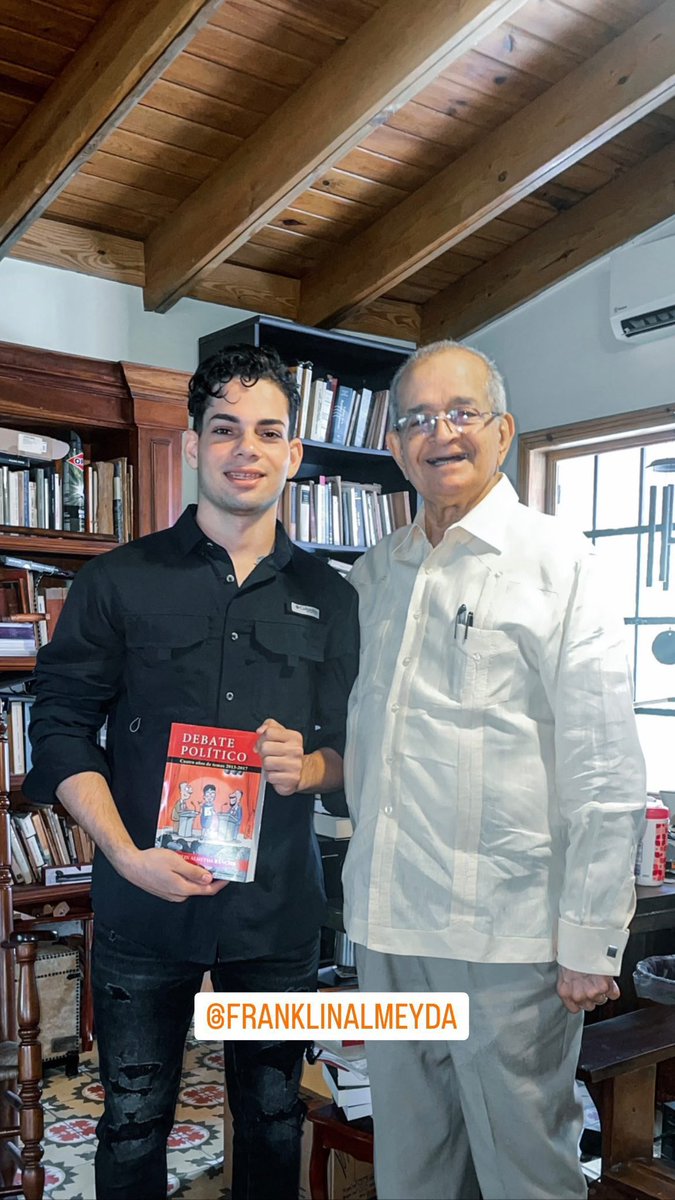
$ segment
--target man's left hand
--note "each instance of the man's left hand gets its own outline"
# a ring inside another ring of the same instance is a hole
[[[303,738],[300,732],[286,728],[272,718],[267,718],[256,731],[259,736],[256,748],[262,759],[263,766],[268,780],[280,795],[291,795],[299,790],[305,758],[304,751]]]
[[[578,972],[559,965],[558,974],[557,991],[566,1008],[574,1014],[582,1010],[590,1012],[597,1006],[619,998],[620,991],[614,978],[610,976]]]

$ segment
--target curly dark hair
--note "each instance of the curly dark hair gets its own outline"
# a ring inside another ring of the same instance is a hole
[[[205,411],[214,400],[222,396],[224,387],[233,379],[238,379],[245,386],[252,386],[261,379],[276,383],[287,399],[289,412],[289,435],[293,437],[300,399],[294,378],[273,347],[257,347],[242,343],[222,350],[205,360],[196,371],[189,384],[188,410],[193,419],[194,429],[199,435],[202,431]]]

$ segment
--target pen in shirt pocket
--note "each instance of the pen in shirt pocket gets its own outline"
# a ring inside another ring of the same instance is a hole
[[[467,638],[469,629],[473,625],[474,615],[473,611],[469,610],[465,604],[461,604],[458,609],[456,614],[454,626],[454,636],[457,640],[458,632],[458,627],[462,626],[464,630],[464,642]]]

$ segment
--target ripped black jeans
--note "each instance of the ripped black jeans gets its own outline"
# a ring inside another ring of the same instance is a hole
[[[165,1200],[167,1189],[166,1142],[172,1127],[180,1082],[184,1045],[193,1012],[193,999],[209,966],[171,960],[100,925],[95,932],[93,969],[94,1003],[102,1083],[105,1090],[105,1108],[97,1129],[99,1139],[95,1163],[97,1200]],[[302,1130],[306,1106],[297,1098],[305,1044],[290,1042],[225,1042],[225,1077],[234,1123],[232,1200],[297,1200]],[[315,990],[318,964],[318,937],[310,942],[272,958],[220,963],[210,966],[215,991]]]

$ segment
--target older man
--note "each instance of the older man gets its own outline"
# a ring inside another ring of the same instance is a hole
[[[633,861],[644,808],[645,784],[620,621],[610,617],[589,543],[555,519],[522,506],[500,469],[515,433],[501,376],[483,355],[447,342],[424,347],[403,364],[392,385],[393,429],[387,440],[392,454],[425,502],[412,525],[396,532],[363,557],[351,574],[359,594],[363,657],[350,708],[345,784],[355,828],[345,867],[346,929],[356,945],[361,987],[366,990],[467,991],[471,1000],[471,1030],[468,1042],[376,1042],[367,1048],[374,1103],[377,1190],[380,1200],[452,1200],[456,1198],[581,1200],[587,1193],[576,1154],[581,1120],[572,1090],[584,1012],[619,995],[616,982],[634,903]]]

